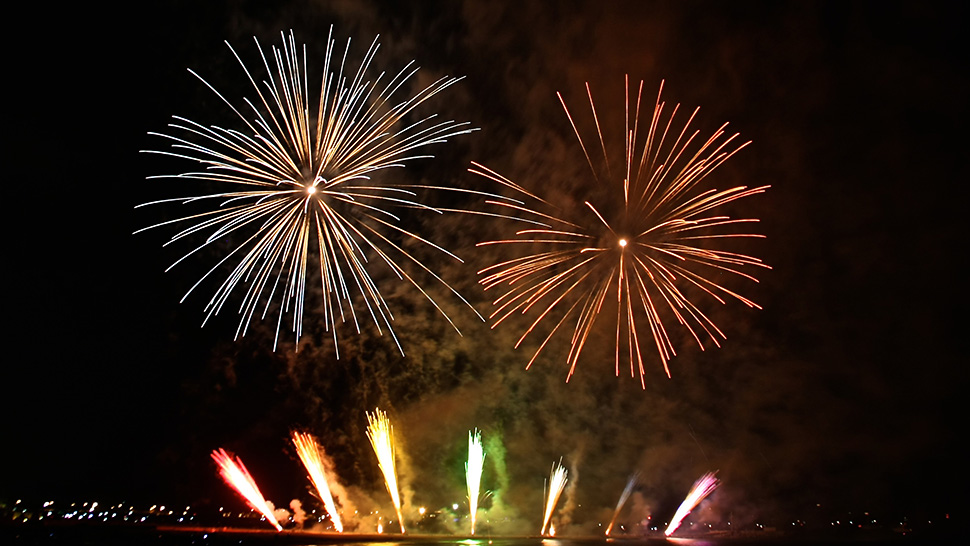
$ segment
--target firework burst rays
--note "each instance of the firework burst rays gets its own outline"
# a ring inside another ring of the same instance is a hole
[[[462,191],[444,186],[389,184],[378,173],[415,159],[433,157],[419,150],[473,130],[466,122],[439,121],[434,114],[415,120],[413,110],[462,78],[443,77],[399,101],[418,69],[411,62],[389,80],[383,72],[371,81],[366,73],[379,47],[376,37],[356,70],[347,67],[350,39],[341,53],[330,30],[318,103],[311,105],[306,47],[299,48],[292,33],[283,36],[283,45],[265,52],[256,40],[266,77],[259,83],[230,44],[230,48],[257,95],[238,109],[208,82],[190,70],[226,104],[242,124],[243,130],[206,126],[178,116],[168,127],[183,136],[152,133],[171,142],[171,151],[146,151],[191,160],[203,166],[200,171],[151,178],[190,179],[220,188],[204,195],[156,201],[138,206],[172,202],[207,206],[203,211],[153,225],[139,231],[180,223],[186,224],[166,245],[197,236],[204,240],[171,266],[228,238],[230,246],[224,257],[188,290],[186,297],[208,278],[217,276],[224,266],[231,268],[206,306],[205,324],[228,304],[233,292],[242,292],[236,338],[245,334],[254,318],[276,314],[275,350],[285,319],[298,342],[302,333],[308,277],[313,268],[319,267],[325,327],[336,337],[336,322],[352,322],[359,333],[361,320],[368,315],[382,333],[386,329],[403,352],[391,326],[393,316],[373,276],[372,265],[381,262],[397,277],[413,285],[451,322],[437,302],[400,263],[405,263],[442,284],[464,302],[462,297],[403,245],[409,239],[458,258],[409,228],[403,213],[444,212],[422,202],[422,195],[435,191]]]
[[[674,321],[684,326],[701,348],[705,337],[717,344],[726,336],[688,296],[699,291],[721,303],[733,298],[752,308],[758,305],[724,285],[718,278],[725,274],[758,282],[749,272],[750,268],[770,268],[754,256],[713,247],[731,239],[764,237],[746,230],[757,219],[735,219],[716,211],[731,202],[764,192],[769,186],[702,190],[697,184],[747,144],[726,133],[726,123],[705,140],[697,139],[699,132],[690,128],[698,110],[694,110],[679,128],[677,104],[666,115],[666,105],[661,99],[662,83],[647,128],[640,123],[642,80],[631,105],[630,85],[627,77],[623,163],[611,165],[589,84],[586,88],[600,151],[588,145],[561,95],[557,93],[591,170],[596,188],[606,188],[609,198],[586,201],[582,209],[568,218],[557,217],[556,207],[496,172],[476,163],[469,170],[514,191],[519,199],[506,198],[487,201],[503,215],[525,226],[506,239],[487,241],[479,244],[529,249],[527,253],[482,269],[480,282],[487,290],[498,289],[491,318],[493,328],[518,312],[533,316],[515,347],[546,322],[552,325],[528,364],[529,368],[558,331],[572,329],[567,380],[572,376],[597,319],[615,306],[615,373],[619,376],[621,352],[628,354],[631,378],[639,374],[641,386],[645,387],[641,342],[651,336],[669,378],[668,361],[677,353],[666,325]]]

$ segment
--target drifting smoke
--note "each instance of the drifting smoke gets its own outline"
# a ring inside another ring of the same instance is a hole
[[[292,512],[292,519],[294,523],[298,529],[302,529],[306,519],[306,515],[304,510],[302,509],[302,505],[301,501],[297,499],[292,499],[289,505]]]
[[[290,519],[291,515],[289,511],[284,508],[276,508],[274,504],[270,501],[265,501],[268,507],[277,522],[286,522]]]

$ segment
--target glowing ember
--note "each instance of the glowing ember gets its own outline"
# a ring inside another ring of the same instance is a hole
[[[212,451],[211,457],[219,466],[220,474],[225,481],[229,485],[245,498],[248,504],[254,509],[260,512],[279,532],[283,530],[275,517],[271,508],[260,492],[255,482],[242,462],[237,456],[234,460],[223,448]]]
[[[471,534],[475,535],[475,527],[480,489],[481,478],[484,464],[485,454],[481,440],[481,434],[477,429],[473,432],[469,431],[468,448],[468,460],[466,464],[466,482],[468,493],[470,511],[471,529]]]
[[[549,488],[545,506],[543,523],[540,535],[546,535],[547,528],[550,528],[550,536],[555,534],[554,526],[550,526],[550,519],[560,496],[567,482],[567,470],[562,466],[561,461],[558,463],[553,463],[549,480]]]
[[[385,479],[386,486],[395,508],[400,526],[401,533],[405,533],[404,523],[401,514],[401,504],[398,490],[395,466],[395,453],[393,441],[393,429],[385,413],[376,408],[374,415],[367,413],[369,425],[367,431],[367,435],[377,456],[379,465]]]
[[[716,477],[716,472],[708,472],[696,481],[689,493],[676,512],[670,523],[665,531],[665,535],[669,536],[676,531],[685,517],[705,498],[717,488],[720,482]]]
[[[328,483],[321,454],[323,448],[319,446],[313,436],[307,433],[294,432],[292,438],[298,455],[309,473],[309,477],[333,522],[334,527],[337,532],[343,532],[343,526],[335,505]]]
[[[617,503],[614,514],[605,533],[608,537],[622,508],[628,499],[639,478],[639,473],[634,473],[629,479]]]

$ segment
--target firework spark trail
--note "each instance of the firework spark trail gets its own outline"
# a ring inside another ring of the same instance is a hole
[[[669,378],[668,361],[677,354],[665,323],[673,319],[686,328],[702,350],[707,336],[717,345],[726,336],[689,297],[688,290],[702,292],[723,304],[731,297],[754,309],[761,307],[715,280],[724,273],[758,282],[746,269],[752,267],[771,268],[757,258],[728,250],[708,248],[728,239],[764,237],[741,229],[757,219],[734,219],[712,211],[729,203],[764,192],[769,186],[700,191],[697,187],[704,178],[749,143],[736,144],[737,134],[726,136],[724,124],[704,142],[693,146],[698,131],[688,132],[697,111],[690,115],[681,130],[672,129],[679,104],[663,119],[665,104],[658,94],[648,128],[643,131],[639,119],[643,86],[641,80],[631,117],[629,81],[627,77],[624,173],[611,169],[605,143],[588,84],[587,92],[605,165],[598,169],[562,96],[558,97],[576,134],[597,186],[609,186],[615,203],[585,202],[584,212],[569,220],[544,213],[512,197],[489,200],[504,216],[528,224],[507,238],[478,244],[542,248],[539,252],[503,261],[479,271],[485,290],[506,286],[493,302],[495,307],[490,317],[493,329],[516,312],[535,316],[516,344],[517,348],[542,323],[552,321],[553,325],[526,367],[530,367],[558,330],[575,323],[567,359],[569,380],[603,307],[615,301],[616,309],[615,374],[619,375],[621,350],[629,355],[631,378],[637,374],[644,389],[644,360],[640,346],[645,321]],[[474,162],[470,171],[546,205],[551,205],[502,175]]]
[[[307,433],[294,432],[292,437],[298,456],[308,471],[310,479],[326,509],[337,532],[343,532],[343,526],[330,490],[321,453],[324,449],[318,445],[314,437]]]
[[[542,535],[546,535],[546,531],[550,524],[550,519],[562,492],[567,482],[567,470],[562,466],[561,461],[558,463],[553,463],[548,484],[549,486],[547,493],[544,511],[543,524],[540,533]]]
[[[434,157],[416,150],[475,130],[466,122],[438,121],[435,114],[416,121],[404,121],[416,108],[463,78],[443,77],[398,103],[394,97],[419,70],[411,62],[386,83],[383,72],[370,82],[365,75],[379,47],[376,37],[352,79],[344,73],[350,39],[341,57],[330,29],[318,104],[310,105],[306,46],[301,55],[292,32],[267,55],[256,41],[266,76],[260,85],[232,46],[228,46],[256,91],[256,100],[244,99],[246,107],[239,109],[199,75],[189,70],[224,102],[246,127],[245,131],[203,125],[178,116],[168,127],[186,133],[185,137],[151,133],[172,142],[172,151],[144,151],[195,161],[204,167],[201,171],[149,178],[196,180],[225,188],[214,193],[145,203],[211,204],[207,209],[136,231],[185,222],[189,225],[173,235],[166,245],[204,233],[204,241],[170,266],[169,270],[190,256],[231,237],[231,250],[187,291],[182,300],[225,264],[233,267],[206,306],[205,323],[222,310],[235,290],[242,290],[236,337],[244,335],[255,316],[265,319],[275,298],[280,298],[274,350],[286,315],[292,313],[292,330],[298,343],[302,333],[308,271],[319,262],[325,327],[336,338],[336,322],[352,322],[359,333],[360,322],[354,302],[360,302],[381,333],[386,329],[404,354],[391,325],[393,315],[371,275],[372,262],[384,263],[395,276],[415,286],[455,328],[441,307],[396,260],[395,256],[435,279],[471,308],[471,304],[394,238],[414,240],[458,259],[451,253],[401,225],[401,212],[443,212],[419,201],[418,191],[465,192],[455,187],[387,184],[371,176],[415,159]],[[339,70],[330,66],[339,59]]]
[[[720,482],[716,477],[716,472],[708,472],[702,476],[696,481],[685,499],[678,508],[670,523],[665,531],[665,535],[669,536],[673,534],[681,524],[684,518],[703,500],[718,487]]]
[[[476,430],[474,432],[470,431],[468,441],[468,459],[465,466],[466,472],[466,483],[468,494],[470,513],[471,530],[470,534],[474,536],[480,490],[480,487],[485,457],[485,453],[483,448],[480,431]]]
[[[639,473],[634,473],[629,479],[618,501],[612,518],[605,533],[606,536],[609,536],[619,514],[639,480]]]
[[[252,508],[260,512],[278,531],[282,531],[282,527],[277,520],[267,502],[263,497],[251,475],[238,457],[234,458],[221,448],[212,452],[211,457],[218,464],[220,474],[226,483],[240,494]]]
[[[378,460],[379,466],[385,479],[385,483],[398,517],[401,533],[405,533],[405,527],[401,512],[401,503],[398,488],[395,466],[395,451],[393,437],[393,428],[385,413],[379,409],[375,409],[374,415],[367,413],[368,424],[367,434]]]

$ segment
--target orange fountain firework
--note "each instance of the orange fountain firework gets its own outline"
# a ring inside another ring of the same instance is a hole
[[[318,445],[314,437],[307,433],[293,432],[292,439],[300,459],[309,473],[309,477],[326,509],[337,532],[343,532],[343,525],[335,505],[329,486],[322,456],[323,448]]]
[[[551,470],[549,481],[549,488],[547,494],[544,512],[543,524],[540,533],[541,535],[545,535],[548,528],[550,536],[555,536],[555,527],[550,525],[550,519],[562,492],[567,482],[567,470],[562,466],[561,461],[558,463],[553,463]]]
[[[669,536],[674,533],[681,524],[684,518],[702,501],[717,488],[720,482],[716,477],[716,472],[708,472],[701,477],[695,482],[688,495],[679,507],[667,528],[664,535]]]
[[[282,531],[282,527],[277,520],[267,502],[263,497],[251,475],[238,457],[234,458],[227,453],[223,448],[212,451],[211,457],[218,464],[220,473],[225,482],[242,496],[252,508],[260,512],[278,531]]]
[[[375,414],[367,413],[368,424],[367,435],[378,459],[379,466],[385,479],[385,483],[395,508],[400,526],[401,534],[405,533],[405,528],[401,512],[401,504],[396,475],[395,460],[395,452],[393,438],[393,429],[385,412],[375,408]]]
[[[721,303],[733,298],[752,308],[761,307],[720,283],[724,273],[758,282],[747,270],[752,267],[769,268],[760,259],[730,250],[711,248],[729,239],[764,237],[742,230],[743,225],[758,221],[711,212],[736,200],[764,192],[769,186],[698,190],[698,183],[748,143],[736,144],[737,134],[725,136],[726,123],[699,146],[692,145],[699,131],[687,131],[698,110],[693,111],[681,130],[671,130],[679,105],[663,120],[664,106],[659,93],[646,131],[639,122],[643,81],[640,85],[631,119],[629,81],[627,77],[623,170],[612,168],[588,83],[587,93],[604,160],[595,163],[561,95],[557,93],[589,165],[596,186],[610,188],[610,197],[585,202],[585,207],[569,219],[535,210],[514,197],[486,202],[501,208],[499,215],[528,225],[509,238],[484,242],[479,245],[515,245],[540,251],[507,260],[482,270],[480,282],[486,290],[506,286],[494,302],[493,328],[515,313],[536,315],[515,347],[547,319],[554,324],[528,364],[529,368],[553,336],[567,324],[575,324],[567,359],[569,380],[605,303],[616,300],[615,373],[619,376],[621,347],[626,346],[632,378],[637,373],[644,389],[644,360],[639,346],[646,322],[668,377],[668,361],[677,353],[664,323],[674,320],[685,327],[703,350],[702,338],[708,337],[717,345],[726,336],[690,298],[689,290],[704,293]],[[551,205],[507,178],[475,162],[469,171],[490,179],[526,198]]]

